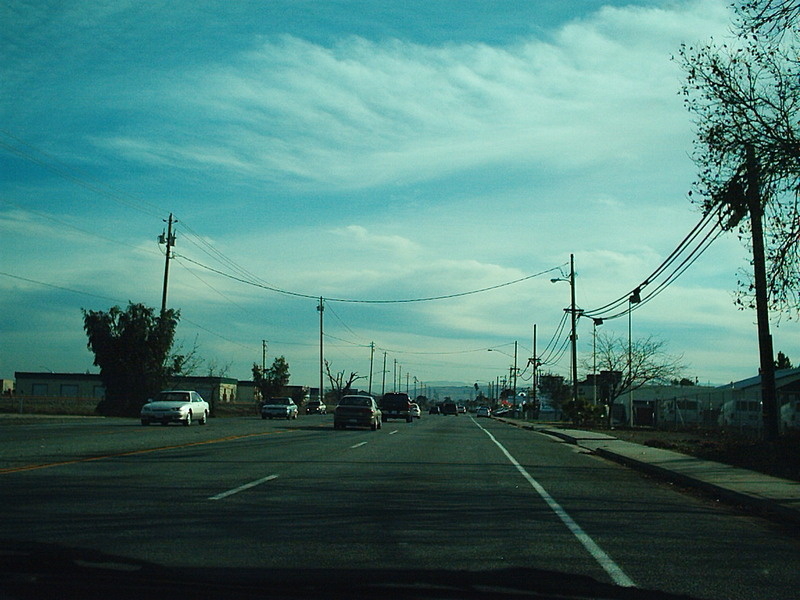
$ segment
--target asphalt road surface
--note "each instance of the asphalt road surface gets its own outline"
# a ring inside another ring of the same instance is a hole
[[[332,429],[332,416],[311,415],[292,421],[264,421],[257,417],[213,419],[205,426],[142,426],[135,420],[93,418],[0,426],[0,539],[6,552],[15,547],[59,548],[142,561],[179,572],[213,571],[218,578],[302,573],[318,578],[341,571],[394,573],[410,582],[434,573],[502,581],[521,574],[530,581],[551,576],[568,581],[591,581],[703,598],[736,599],[797,598],[800,590],[800,540],[795,532],[735,511],[585,453],[568,444],[489,419],[427,415],[411,424],[393,420],[378,431]]]

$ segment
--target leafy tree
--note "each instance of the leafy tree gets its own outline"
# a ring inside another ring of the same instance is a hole
[[[88,338],[87,346],[95,355],[94,364],[100,368],[100,377],[105,387],[106,397],[96,406],[99,413],[108,415],[135,416],[146,401],[168,385],[170,378],[182,372],[187,356],[182,354],[170,354],[180,311],[169,309],[158,315],[154,309],[141,304],[130,303],[125,311],[116,305],[108,311],[88,311],[83,308],[84,328]]]
[[[288,385],[290,379],[289,366],[283,355],[275,358],[271,367],[264,369],[254,363],[252,370],[254,383],[259,390],[263,400],[283,395],[284,388]]]
[[[549,373],[539,375],[539,384],[538,388],[542,395],[548,398],[551,405],[558,410],[562,408],[564,403],[571,397],[571,387],[566,384],[563,376],[556,375]]]
[[[580,425],[593,424],[601,421],[604,413],[602,406],[593,404],[590,400],[580,397],[576,400],[571,398],[563,404],[562,408],[565,415],[576,425]]]
[[[622,396],[647,384],[654,383],[669,383],[686,367],[682,364],[682,356],[669,355],[665,350],[665,343],[650,336],[631,341],[630,348],[628,339],[606,333],[598,334],[596,348],[596,363],[601,375],[598,379],[598,399],[607,405],[607,416],[610,424],[613,404]]]
[[[791,361],[788,356],[786,356],[783,352],[779,351],[776,359],[775,364],[776,369],[791,369],[792,365]]]

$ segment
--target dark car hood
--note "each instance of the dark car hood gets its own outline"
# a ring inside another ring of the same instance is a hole
[[[417,570],[402,572],[373,569],[316,569],[312,570],[204,567],[168,568],[142,561],[95,552],[43,544],[0,542],[0,598],[4,600],[44,598],[49,597],[69,600],[167,598],[171,600],[191,599],[206,600],[224,598],[234,600],[256,598],[295,600],[299,599],[390,598],[398,600],[447,599],[488,600],[547,599],[568,600],[690,600],[688,596],[678,596],[655,591],[621,587],[599,582],[589,577],[534,569],[516,568],[483,571]]]

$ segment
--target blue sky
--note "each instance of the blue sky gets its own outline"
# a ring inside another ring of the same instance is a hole
[[[197,345],[202,369],[226,367],[230,376],[246,379],[268,340],[268,360],[285,355],[295,384],[317,385],[318,377],[318,296],[352,301],[325,301],[325,353],[334,370],[369,372],[370,343],[374,341],[376,381],[384,359],[420,381],[492,381],[507,371],[516,340],[521,363],[531,354],[534,323],[540,351],[552,340],[569,300],[569,285],[552,284],[575,254],[577,305],[588,310],[625,295],[653,272],[701,218],[687,196],[694,179],[692,123],[679,94],[683,74],[672,59],[681,44],[728,35],[728,1],[561,2],[458,1],[341,2],[6,2],[1,9],[0,82],[0,376],[10,379],[15,371],[95,371],[82,328],[81,308],[98,310],[132,301],[160,307],[164,257],[156,240],[170,212],[178,219],[176,257],[170,268],[169,304],[183,312],[177,335],[184,349]],[[732,234],[721,236],[678,280],[632,314],[634,337],[655,335],[688,364],[686,376],[719,384],[750,376],[758,369],[755,317],[732,304],[739,272],[748,265],[746,250]],[[784,319],[774,327],[775,348],[800,361],[797,323]],[[591,322],[580,320],[579,356],[591,355]],[[627,317],[604,323],[605,332],[627,337]],[[544,368],[567,375],[568,352]],[[514,284],[466,296],[460,294],[521,280]],[[404,300],[454,296],[420,303]]]

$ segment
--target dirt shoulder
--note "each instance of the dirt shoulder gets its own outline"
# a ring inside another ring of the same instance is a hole
[[[795,481],[800,481],[800,433],[794,433],[782,436],[777,443],[768,443],[743,434],[737,431],[717,430],[697,430],[667,431],[643,429],[613,429],[602,431],[619,439],[653,447],[663,448],[704,459],[723,463]]]

